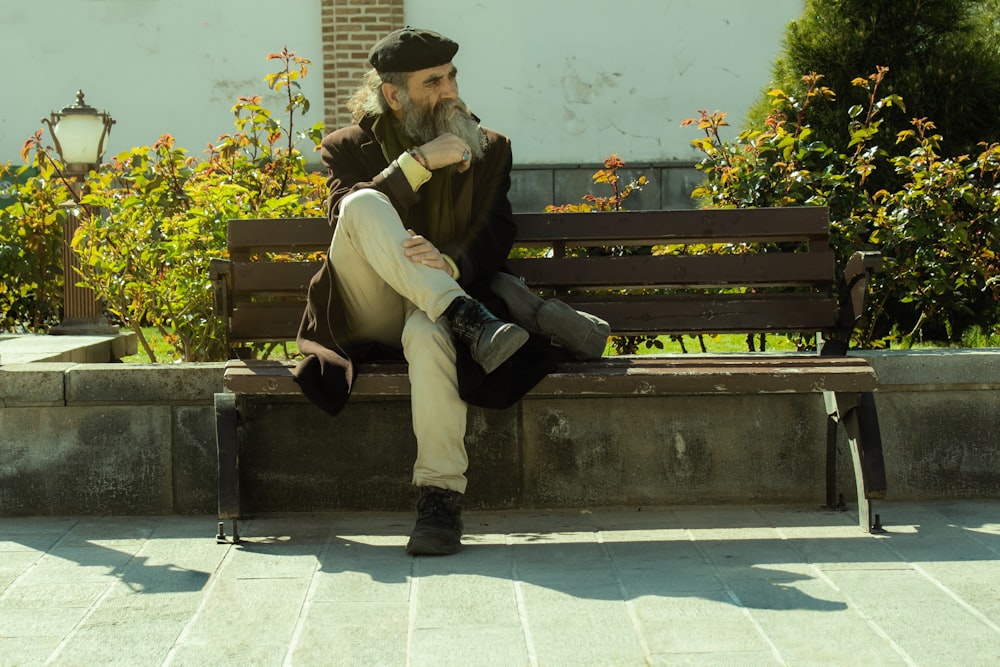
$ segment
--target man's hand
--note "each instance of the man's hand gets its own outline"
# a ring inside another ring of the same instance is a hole
[[[471,155],[468,144],[457,136],[450,133],[446,133],[419,147],[418,152],[426,161],[425,167],[430,170],[434,170],[452,165],[457,165],[456,170],[460,173],[465,171],[471,166]]]
[[[426,266],[444,271],[450,276],[454,278],[450,264],[443,258],[439,250],[429,240],[409,229],[407,230],[411,237],[403,242],[404,254],[414,262],[422,264]]]

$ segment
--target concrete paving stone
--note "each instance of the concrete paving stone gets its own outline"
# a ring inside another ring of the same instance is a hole
[[[808,577],[808,565],[801,563],[800,557],[786,543],[770,540],[766,541],[746,540],[729,542],[722,540],[698,541],[705,554],[712,564],[717,575],[723,582],[753,578],[793,580],[803,577]]]
[[[647,596],[633,602],[633,608],[649,650],[653,653],[754,652],[770,651],[770,647],[756,627],[745,610],[736,605],[725,591],[679,597],[659,597]]]
[[[421,577],[416,588],[416,606],[414,612],[413,627],[418,629],[459,626],[485,626],[489,625],[519,627],[520,622],[514,581],[508,578],[470,575],[449,575],[443,576]]]
[[[115,581],[130,561],[134,558],[134,554],[104,547],[78,547],[64,548],[58,545],[36,562],[19,580],[19,584],[86,583],[102,583],[106,585]],[[136,544],[129,547],[136,550],[142,545]]]
[[[163,664],[184,626],[182,622],[133,618],[131,622],[119,622],[108,624],[102,622],[94,623],[92,617],[87,619],[49,659],[52,664],[63,665],[120,665],[124,667],[153,667]]]
[[[668,595],[678,593],[722,590],[722,585],[711,564],[704,559],[693,543],[669,543],[666,548],[661,550],[651,543],[643,542],[608,542],[606,545],[618,576],[631,597],[646,595]]]
[[[452,574],[489,574],[507,578],[511,572],[514,550],[506,544],[507,536],[502,533],[491,533],[489,534],[467,534],[463,536],[463,550],[454,556],[447,559],[415,559],[418,569],[422,575],[431,576]]]
[[[241,522],[241,536],[252,543],[264,542],[268,543],[275,542],[304,544],[311,543],[322,545],[329,539],[340,518],[326,515],[304,513],[300,516],[296,514],[276,514],[272,516],[260,517]]]
[[[0,597],[6,588],[39,560],[44,557],[44,553],[37,551],[29,551],[8,551],[4,552],[0,551]]]
[[[787,664],[835,664],[842,655],[850,655],[856,664],[879,665],[900,663],[904,659],[860,615],[849,613],[849,606],[826,581],[818,578],[791,583],[775,583],[756,580],[740,582],[731,588],[744,607],[748,608],[751,617]],[[810,637],[808,642],[801,641],[803,636]]]
[[[796,552],[803,561],[820,565],[825,569],[856,569],[862,567],[869,569],[897,569],[904,566],[898,555],[891,551],[881,537],[862,534],[855,526],[845,532],[835,529],[826,536],[817,535],[811,530],[794,531],[783,528],[789,546]]]
[[[228,579],[294,579],[311,577],[318,565],[321,548],[316,545],[292,546],[269,545],[261,546],[244,545],[231,551],[220,569],[219,576]]]
[[[946,502],[935,503],[932,507],[942,516],[970,531],[978,533],[985,533],[1000,536],[1000,516],[996,515],[997,505],[996,501],[978,500],[965,500],[958,502]]]
[[[307,515],[292,515],[247,521],[249,541],[241,546],[214,544],[214,521],[208,517],[145,517],[138,525],[114,516],[34,521],[0,519],[0,583],[9,582],[0,592],[0,665],[85,665],[100,664],[159,665],[412,664],[466,658],[462,664],[563,665],[648,664],[941,664],[990,665],[1000,663],[1000,552],[1000,500],[880,504],[896,520],[884,536],[863,535],[846,515],[805,508],[757,507],[719,508],[717,524],[710,508],[669,508],[646,511],[469,512],[467,548],[456,556],[437,559],[410,558],[403,549],[413,518],[411,513]]]
[[[768,519],[757,510],[755,506],[737,505],[693,505],[676,508],[674,511],[678,513],[677,526],[696,533],[700,530],[707,530],[711,531],[731,529],[742,530],[765,529],[772,527]]]
[[[219,578],[209,592],[205,601],[180,639],[181,643],[207,644],[222,637],[242,637],[255,643],[285,645],[291,640],[296,623],[302,610],[310,582],[309,577],[294,577],[282,576],[275,578]]]
[[[899,559],[914,562],[922,562],[932,560],[971,561],[996,558],[1000,552],[991,547],[989,543],[996,542],[996,546],[1000,548],[1000,539],[988,533],[974,534],[959,526],[942,522],[937,516],[932,520],[927,517],[920,518],[910,515],[910,525],[900,527],[892,532],[892,539],[886,541],[886,545]]]
[[[641,665],[646,661],[646,653],[622,601],[591,603],[569,607],[542,604],[531,596],[526,594],[527,624],[531,640],[530,645],[539,665]]]
[[[317,574],[311,599],[315,602],[337,602],[380,603],[406,602],[410,597],[411,580],[395,564],[387,566],[371,563],[359,571],[345,570],[337,572],[324,571]]]
[[[409,604],[406,600],[398,602],[323,602],[315,601],[311,604],[291,651],[291,664],[312,665],[338,664],[349,665],[387,665],[406,663],[409,617]]]
[[[175,646],[163,664],[172,667],[241,667],[279,667],[284,664],[287,648],[286,643],[272,643],[260,641],[249,635],[238,632],[234,628],[226,632],[220,632],[211,641],[195,645],[183,644]]]
[[[997,573],[998,566],[995,559],[983,562],[939,562],[923,563],[919,565],[920,571],[955,595],[995,625],[1000,628],[1000,577]]]
[[[0,552],[19,551],[31,551],[44,552],[59,542],[78,521],[77,519],[58,518],[33,518],[3,518],[3,532],[0,536]]]
[[[545,566],[518,567],[516,571],[517,578],[526,585],[545,590],[551,590],[559,593],[586,599],[601,600],[613,599],[618,600],[622,599],[618,577],[610,567],[600,568],[589,568],[577,567],[570,561],[563,567],[556,563]]]
[[[148,617],[163,621],[180,622],[185,625],[196,613],[202,601],[202,591],[194,591],[183,593],[165,593],[151,594],[145,591],[131,591],[125,594],[113,590],[103,597],[87,619],[87,623],[110,625],[133,622],[138,618]],[[123,585],[117,589],[125,589]]]
[[[499,665],[511,666],[529,664],[524,636],[520,626],[458,626],[416,629],[410,638],[407,664],[416,667],[493,667]]]
[[[150,538],[162,524],[162,519],[158,517],[107,517],[99,520],[89,517],[76,520],[59,546],[65,547],[100,546],[106,547],[129,546],[143,542]]]
[[[17,637],[39,638],[56,637],[60,640],[76,627],[88,612],[88,607],[17,607],[0,601],[0,637],[6,638]]]
[[[55,651],[61,640],[61,636],[43,637],[20,636],[16,637],[0,636],[0,667],[32,667],[45,664],[45,660]]]
[[[22,578],[6,589],[0,601],[5,608],[38,609],[46,609],[70,607],[75,608],[88,608],[99,600],[112,582],[89,582],[75,583],[71,581],[64,581],[57,583],[25,583]]]
[[[764,651],[735,651],[731,652],[714,651],[705,653],[655,653],[650,656],[649,666],[654,667],[672,667],[678,665],[717,667],[772,667],[778,663],[773,653]]]
[[[633,599],[649,596],[679,596],[695,594],[716,593],[725,590],[719,578],[711,568],[703,567],[676,568],[676,570],[659,572],[652,570],[631,571],[627,570],[618,573],[628,598]]]
[[[1000,631],[985,624],[917,571],[853,571],[839,570],[827,573],[830,579],[836,584],[850,604],[893,640],[908,657],[920,664],[952,664],[956,663],[955,646],[961,646],[963,655],[976,656],[980,664],[1000,664]]]

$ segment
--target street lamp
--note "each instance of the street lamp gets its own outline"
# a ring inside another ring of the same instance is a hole
[[[64,300],[63,318],[59,325],[50,329],[51,334],[78,335],[114,335],[120,331],[108,322],[92,290],[76,286],[78,260],[71,246],[72,239],[79,224],[78,202],[82,193],[82,177],[98,166],[102,159],[106,140],[114,121],[107,112],[99,112],[85,102],[82,90],[77,90],[75,104],[64,107],[60,112],[50,112],[50,118],[40,121],[47,125],[62,162],[64,172],[69,178],[75,201],[67,211],[63,232]]]

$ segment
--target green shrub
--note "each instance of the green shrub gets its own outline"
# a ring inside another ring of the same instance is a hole
[[[698,166],[707,179],[693,194],[707,205],[723,207],[813,205],[830,207],[834,245],[842,266],[853,251],[861,249],[881,250],[886,266],[872,286],[874,299],[867,326],[855,345],[876,346],[893,341],[908,344],[917,339],[953,340],[971,325],[994,331],[1000,318],[997,254],[1000,250],[1000,143],[981,144],[976,156],[941,157],[942,138],[928,119],[913,119],[910,129],[889,136],[883,125],[886,113],[902,107],[903,100],[896,94],[883,95],[880,90],[889,71],[881,67],[869,77],[853,79],[852,85],[863,94],[863,102],[848,109],[847,141],[833,146],[818,138],[810,125],[816,109],[836,98],[834,91],[822,84],[823,77],[814,73],[803,77],[803,94],[793,96],[779,89],[768,92],[774,106],[761,127],[743,130],[734,142],[722,141],[719,130],[726,125],[725,113],[704,111],[684,124],[695,125],[706,135],[691,143],[705,154]],[[898,190],[870,189],[870,180],[886,163],[903,184]],[[899,156],[889,156],[883,145],[908,147]]]
[[[295,115],[308,112],[309,102],[299,91],[299,79],[306,75],[309,62],[286,49],[267,58],[280,61],[281,69],[265,77],[270,88],[286,92],[285,125],[254,97],[241,97],[233,107],[236,132],[221,136],[204,160],[191,157],[166,134],[154,144],[125,151],[87,177],[79,204],[81,223],[72,243],[81,263],[80,284],[91,289],[104,301],[108,311],[136,334],[150,361],[158,361],[142,330],[153,326],[174,348],[176,358],[186,361],[218,360],[227,357],[222,320],[214,315],[208,272],[210,258],[226,256],[225,224],[230,218],[314,216],[324,215],[325,178],[309,170],[297,145],[303,139],[317,145],[324,131],[321,123],[297,134],[294,128]],[[39,162],[55,163],[41,142],[40,132],[30,144]]]
[[[807,0],[801,17],[786,26],[782,52],[773,65],[772,86],[797,97],[806,93],[802,78],[812,72],[823,72],[826,84],[838,92],[837,99],[814,109],[809,119],[814,139],[836,147],[850,142],[850,131],[844,121],[853,105],[864,104],[864,92],[853,89],[850,82],[861,72],[872,72],[879,66],[888,67],[893,75],[884,82],[884,94],[903,97],[914,115],[933,119],[949,142],[940,148],[944,157],[979,153],[978,142],[1000,140],[1000,42],[1000,3],[995,0],[897,0],[876,3],[869,0]],[[886,160],[872,178],[872,191],[885,187],[896,191],[903,183]],[[889,138],[909,128],[910,116],[886,115],[881,133]],[[772,109],[767,94],[762,96],[749,115],[749,127],[761,126]],[[887,156],[905,155],[909,148],[896,149],[891,143],[881,147]]]
[[[0,196],[4,202],[0,210],[0,331],[37,332],[57,323],[63,297],[62,236],[67,210],[63,205],[69,197],[68,185],[58,177],[54,164],[37,160],[14,168],[9,162],[0,166]]]

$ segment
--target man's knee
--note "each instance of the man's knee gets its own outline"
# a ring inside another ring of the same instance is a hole
[[[403,331],[402,340],[404,352],[407,356],[418,355],[426,357],[439,356],[454,363],[455,353],[454,339],[450,329],[444,319],[440,317],[435,323],[421,312],[416,312],[409,317]]]
[[[352,220],[365,220],[377,216],[383,216],[395,214],[395,210],[386,195],[376,190],[365,188],[356,191],[344,197],[339,204],[339,214],[341,222],[348,223]]]

